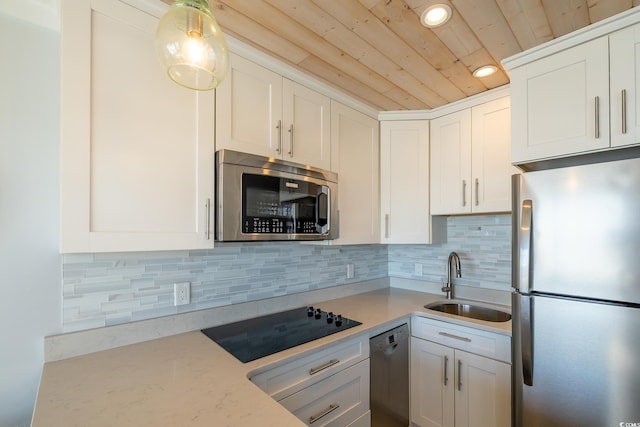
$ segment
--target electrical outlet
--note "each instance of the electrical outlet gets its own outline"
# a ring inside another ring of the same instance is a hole
[[[423,265],[420,263],[415,263],[414,266],[414,275],[417,276],[422,276],[423,274]]]
[[[350,263],[348,264],[347,265],[347,279],[351,279],[354,278],[354,264]]]
[[[186,305],[190,303],[190,282],[183,282],[179,283],[174,283],[174,306]]]

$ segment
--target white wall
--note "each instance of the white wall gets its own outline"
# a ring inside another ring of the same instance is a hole
[[[0,148],[0,426],[18,426],[29,425],[43,362],[43,337],[61,331],[61,258],[58,252],[59,220],[59,160],[59,31],[58,6],[50,0],[3,1],[0,10]],[[15,16],[21,16],[32,7],[38,24],[29,23]],[[20,9],[11,9],[10,3]]]

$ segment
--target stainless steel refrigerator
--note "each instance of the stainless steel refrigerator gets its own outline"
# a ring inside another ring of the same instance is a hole
[[[526,173],[513,176],[513,307],[513,376],[514,426],[533,427],[599,427],[640,426],[640,159],[631,159]]]

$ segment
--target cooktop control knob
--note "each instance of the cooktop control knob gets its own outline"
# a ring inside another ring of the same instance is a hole
[[[310,305],[307,309],[307,316],[310,317],[314,316],[314,308],[311,306]]]
[[[335,323],[336,327],[338,327],[342,326],[342,316],[341,314],[337,314],[336,316],[335,314]]]
[[[322,312],[320,308],[316,308],[318,309],[315,309],[315,319],[320,319],[321,317]]]
[[[334,319],[334,315],[333,312],[328,312],[327,315],[326,320],[328,324],[329,324],[333,323]]]

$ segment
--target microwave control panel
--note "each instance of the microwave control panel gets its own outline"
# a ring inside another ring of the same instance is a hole
[[[290,219],[270,218],[251,217],[245,219],[243,226],[243,233],[270,234],[316,234],[317,230],[315,222],[306,220],[294,221]]]

